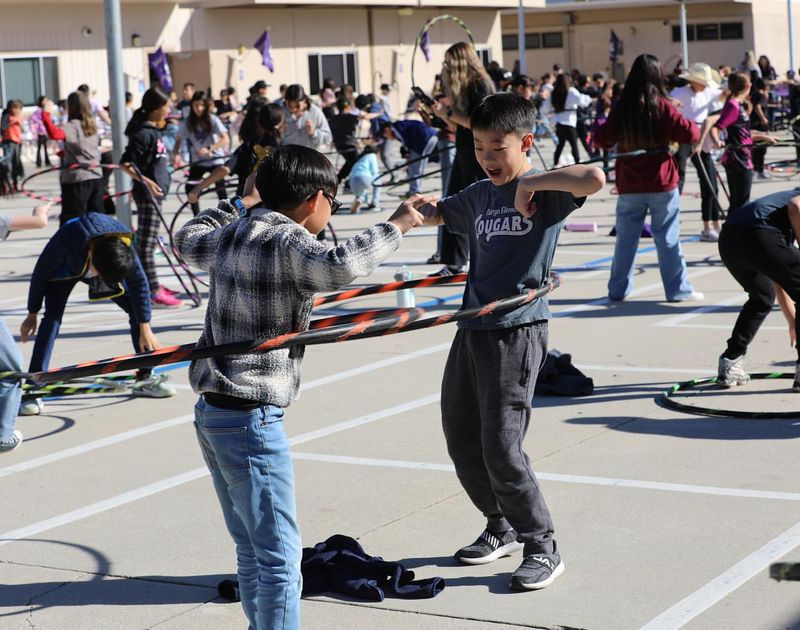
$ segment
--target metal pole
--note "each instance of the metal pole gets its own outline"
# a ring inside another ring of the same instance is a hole
[[[527,74],[526,54],[525,33],[525,17],[524,0],[519,0],[518,13],[518,45],[519,67],[519,72],[522,76]]]
[[[788,12],[789,45],[789,68],[791,71],[795,71],[794,52],[794,48],[793,21],[793,17],[792,8],[793,0],[787,0]]]
[[[112,125],[113,157],[113,163],[119,164],[125,142],[124,130],[126,125],[125,106],[122,60],[122,36],[120,6],[120,0],[104,0],[106,41]],[[126,226],[131,227],[132,221],[130,208],[127,197],[117,197],[116,208],[117,219]],[[114,174],[114,185],[117,192],[127,190],[130,184],[128,176],[120,169],[115,169]]]
[[[680,26],[682,50],[682,59],[684,70],[688,70],[689,66],[688,47],[687,22],[685,0],[680,0]]]

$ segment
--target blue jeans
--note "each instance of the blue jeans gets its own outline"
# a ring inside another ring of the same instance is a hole
[[[680,242],[680,226],[679,219],[680,205],[678,188],[671,191],[654,193],[620,194],[616,208],[616,242],[608,288],[609,299],[622,301],[633,289],[633,274],[635,257],[641,233],[648,210],[651,214],[652,229],[661,277],[667,300],[674,301],[684,299],[694,291],[693,287],[687,278],[687,270]]]
[[[20,381],[16,380],[0,380],[0,441],[10,441],[14,431],[22,393]],[[4,321],[0,318],[0,371],[22,371],[22,355]]]
[[[418,193],[420,188],[420,182],[419,178],[423,175],[428,163],[429,156],[435,152],[438,142],[438,137],[434,135],[427,142],[421,155],[412,150],[409,155],[410,160],[412,163],[408,165],[407,169],[409,178],[414,178],[409,184],[409,193],[412,194]]]
[[[302,581],[300,569],[302,550],[300,533],[296,517],[293,469],[283,422],[284,412],[282,408],[267,405],[249,411],[224,409],[210,405],[201,396],[195,407],[195,426],[198,440],[212,479],[228,530],[236,545],[239,586],[242,604],[252,630],[299,630]]]
[[[35,339],[29,370],[31,372],[48,370],[54,345],[59,333],[66,305],[71,292],[78,282],[74,280],[61,280],[48,282],[44,300],[45,311],[38,328]],[[129,296],[127,293],[111,299],[128,314],[131,336],[135,353],[140,352],[139,339],[140,335],[139,324],[135,317]]]

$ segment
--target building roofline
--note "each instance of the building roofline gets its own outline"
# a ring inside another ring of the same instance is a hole
[[[611,9],[659,7],[676,7],[678,4],[677,0],[574,0],[565,2],[550,3],[543,7],[525,6],[525,13],[556,13],[592,11]],[[753,4],[755,0],[686,0],[687,7],[693,4]],[[517,9],[502,9],[501,14],[517,14]]]

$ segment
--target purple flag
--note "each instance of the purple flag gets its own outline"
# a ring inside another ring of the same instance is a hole
[[[262,55],[262,63],[270,72],[274,72],[274,65],[271,52],[271,42],[268,30],[265,30],[255,43],[254,46]]]
[[[430,38],[429,31],[425,30],[420,40],[420,48],[425,58],[426,62],[430,62],[431,58],[430,43]]]
[[[173,84],[171,74],[166,54],[160,46],[154,53],[148,54],[148,60],[149,66],[155,74],[160,85],[165,91],[170,92],[173,90]]]
[[[611,63],[615,63],[617,60],[619,51],[620,41],[618,37],[612,29],[610,36],[609,47],[609,59]]]

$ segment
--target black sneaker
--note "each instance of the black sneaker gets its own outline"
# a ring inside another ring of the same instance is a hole
[[[496,534],[486,529],[473,544],[460,548],[453,556],[462,563],[473,565],[487,564],[501,557],[506,556],[522,548],[523,544],[516,541],[517,535],[514,530]]]
[[[428,277],[441,277],[457,275],[465,272],[465,268],[462,266],[446,265],[439,270],[428,275]]]
[[[795,374],[792,388],[794,392],[800,392],[800,361],[798,361],[795,366]]]
[[[554,548],[553,554],[534,554],[526,555],[521,565],[511,576],[510,586],[511,590],[536,590],[545,588],[564,572],[565,566],[558,551]]]

